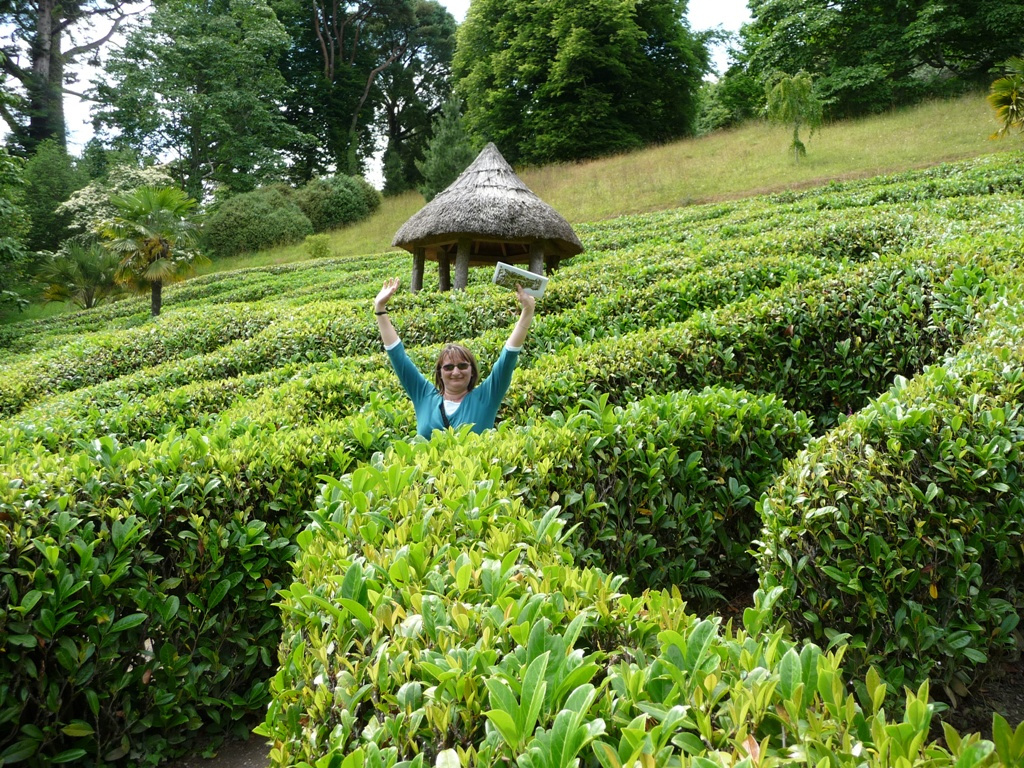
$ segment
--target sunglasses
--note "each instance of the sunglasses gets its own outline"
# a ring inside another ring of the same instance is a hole
[[[456,368],[460,371],[466,371],[471,367],[469,362],[461,362],[459,363],[453,363],[443,364],[441,367],[442,370],[446,372],[450,372]]]

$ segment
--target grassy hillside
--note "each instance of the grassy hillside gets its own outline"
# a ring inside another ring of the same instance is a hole
[[[0,328],[0,762],[129,764],[179,753],[195,734],[239,733],[261,716],[275,763],[406,768],[437,764],[601,767],[738,764],[756,751],[766,761],[858,765],[1010,765],[1024,756],[1024,742],[997,720],[991,742],[950,734],[934,742],[932,698],[957,704],[1000,661],[1020,651],[1024,561],[1024,155],[1018,150],[909,171],[733,199],[579,223],[586,250],[553,275],[494,433],[415,440],[415,417],[384,357],[369,306],[384,277],[409,269],[405,253],[380,253],[207,274],[166,290],[163,315],[151,320],[144,299]],[[464,341],[488,368],[515,322],[515,300],[477,268],[465,293],[438,294],[434,273],[421,294],[400,293],[391,304],[394,320],[415,362],[426,368],[446,341]],[[736,597],[747,607],[726,624],[718,617]]]
[[[1015,150],[1020,140],[993,141],[989,138],[998,126],[983,94],[978,93],[951,100],[931,102],[881,115],[825,126],[807,141],[808,157],[797,165],[787,152],[792,132],[785,127],[755,122],[736,129],[619,156],[581,163],[520,170],[522,179],[532,190],[574,224],[627,214],[665,209],[823,183],[835,179],[860,178],[984,154]],[[332,249],[340,257],[388,250],[395,231],[424,204],[418,192],[387,199],[379,212],[370,220],[333,234]],[[239,262],[244,266],[303,258],[301,246],[270,252]]]

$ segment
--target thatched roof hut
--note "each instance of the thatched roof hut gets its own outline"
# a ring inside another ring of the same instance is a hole
[[[515,173],[493,143],[489,143],[470,166],[449,186],[409,219],[395,235],[392,243],[414,254],[412,291],[422,288],[424,260],[438,261],[441,291],[451,288],[450,265],[453,259],[456,266],[455,289],[464,289],[467,283],[469,266],[493,265],[498,262],[527,264],[529,270],[541,275],[558,267],[559,260],[583,252],[582,243],[566,220],[531,191]]]

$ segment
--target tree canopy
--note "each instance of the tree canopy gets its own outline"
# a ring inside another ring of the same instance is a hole
[[[328,172],[360,174],[382,135],[390,150],[401,155],[403,168],[410,169],[420,141],[414,138],[429,124],[429,114],[437,109],[450,88],[447,74],[453,46],[455,19],[435,0],[363,0],[341,3],[316,0],[273,0],[273,7],[292,41],[279,63],[289,88],[284,107],[285,118],[302,133],[315,137],[315,143],[291,147],[293,181],[305,181]],[[402,145],[412,141],[408,150]]]
[[[953,3],[942,0],[903,0],[894,3],[859,0],[837,3],[826,0],[749,0],[752,22],[743,28],[741,61],[749,74],[765,81],[777,71],[793,75],[802,70],[813,76],[819,93],[833,118],[880,111],[968,83],[985,83],[994,64],[1020,52],[1024,15],[1024,0],[964,0]]]
[[[704,38],[694,35],[686,24],[686,0],[550,0],[541,4],[528,0],[474,0],[459,32],[453,67],[457,94],[465,101],[467,126],[478,138],[494,141],[510,162],[537,163],[578,159],[623,151],[689,134],[693,131],[698,88],[710,65]]]
[[[170,168],[189,195],[201,200],[208,184],[217,184],[236,192],[251,190],[262,181],[280,178],[284,164],[281,149],[306,140],[283,118],[280,108],[285,82],[275,65],[290,41],[265,0],[162,0],[145,26],[131,33],[122,47],[110,57],[104,77],[96,83],[95,94],[102,106],[96,113],[95,122],[109,133],[112,143],[156,156],[174,156]]]

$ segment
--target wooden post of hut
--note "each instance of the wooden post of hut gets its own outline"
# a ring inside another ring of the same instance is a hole
[[[417,292],[422,289],[424,272],[425,256],[425,246],[418,246],[414,249],[413,256],[413,266],[411,282],[411,292]]]
[[[544,275],[544,249],[542,243],[535,242],[530,244],[529,267],[529,271],[540,275]]]
[[[423,285],[422,259],[437,261],[439,270],[439,286],[442,291],[452,288],[451,261],[455,260],[454,289],[463,290],[467,287],[470,266],[494,266],[497,262],[524,265],[532,272],[543,274],[559,264],[559,260],[583,252],[582,244],[566,220],[529,190],[492,144],[488,144],[476,159],[451,185],[436,196],[404,224],[396,234],[392,243],[413,253],[413,285]]]
[[[450,256],[446,249],[440,248],[437,255],[439,270],[439,291],[446,292],[451,290],[451,271]]]
[[[467,237],[460,237],[458,240],[458,246],[456,258],[455,281],[454,286],[455,290],[465,290],[468,284],[468,277],[472,244],[471,238]]]

